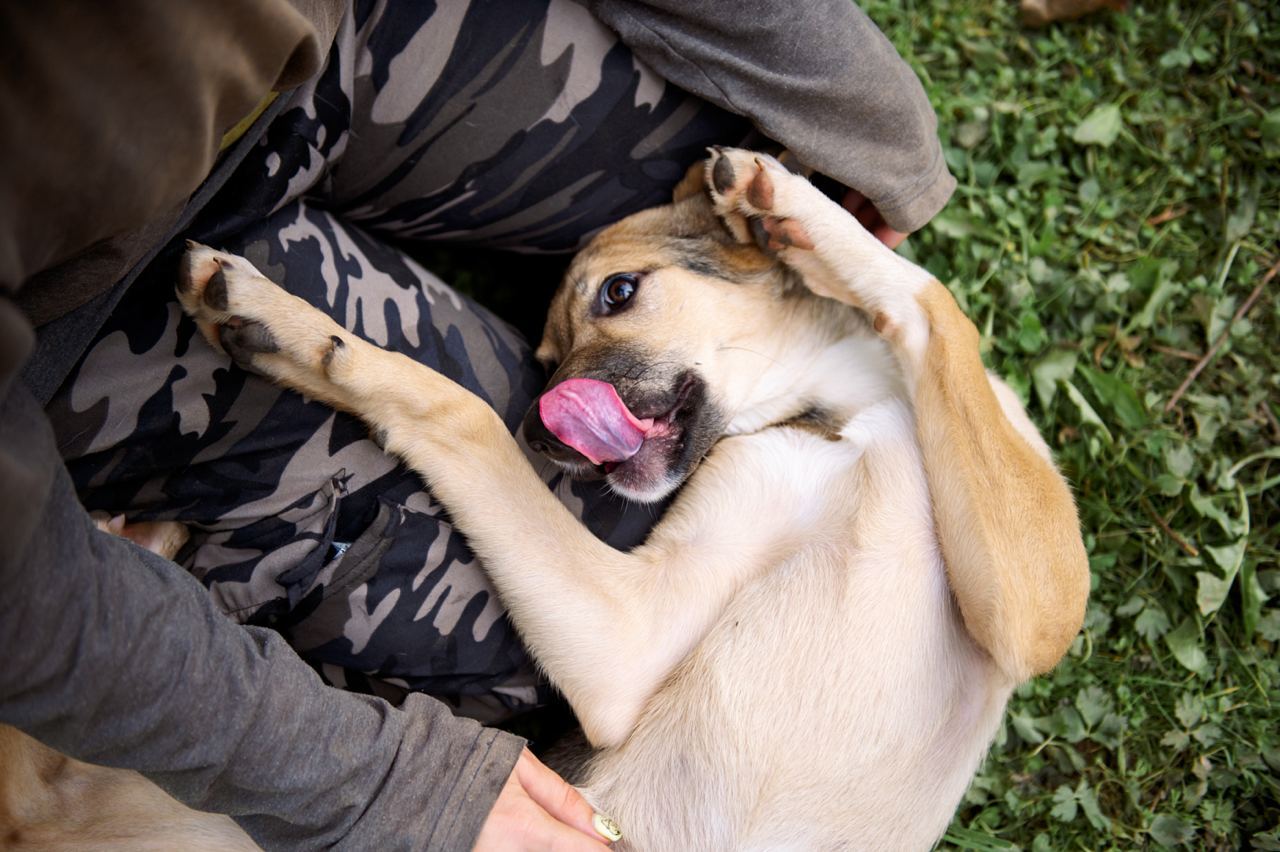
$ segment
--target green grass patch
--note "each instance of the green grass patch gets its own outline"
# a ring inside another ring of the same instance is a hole
[[[988,363],[1021,392],[1075,488],[1093,570],[1093,591],[1085,629],[1058,670],[1018,689],[1002,733],[942,845],[963,849],[1280,848],[1280,607],[1280,511],[1280,277],[1264,288],[1247,313],[1232,321],[1280,253],[1280,7],[1259,2],[1159,3],[1033,32],[1017,25],[1015,3],[869,1],[863,6],[918,71],[937,111],[949,165],[961,186],[945,212],[909,242],[909,253],[948,284],[985,335]],[[1165,408],[1206,351],[1225,332],[1224,344],[1170,410]]]

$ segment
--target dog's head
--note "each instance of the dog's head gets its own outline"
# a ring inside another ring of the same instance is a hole
[[[537,358],[552,374],[547,388],[523,421],[530,445],[578,476],[604,475],[615,492],[642,503],[660,500],[683,482],[721,435],[757,428],[800,405],[798,401],[776,406],[777,388],[761,387],[761,375],[776,364],[777,346],[800,302],[814,301],[786,267],[753,243],[742,243],[716,213],[704,186],[704,165],[697,164],[677,190],[672,204],[634,214],[603,231],[577,255],[552,303]]]

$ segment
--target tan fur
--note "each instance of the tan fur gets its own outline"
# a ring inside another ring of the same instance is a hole
[[[117,515],[113,517],[94,517],[95,523],[100,530],[128,539],[142,547],[167,559],[173,560],[190,537],[186,525],[173,521],[148,521],[128,523],[123,515]]]
[[[0,725],[0,850],[7,852],[98,852],[103,849],[133,852],[170,852],[175,849],[196,852],[248,852],[259,849],[229,817],[198,812],[181,805],[138,773],[89,765],[64,756],[9,726]]]
[[[942,285],[934,282],[916,297],[931,327],[922,376],[916,387],[917,428],[927,470],[944,471],[954,487],[933,487],[935,516],[951,582],[969,630],[1005,670],[1020,680],[1049,670],[1062,658],[1082,623],[1089,586],[1087,556],[1077,528],[1073,499],[1064,481],[1005,416],[979,358],[977,331]]]
[[[597,752],[586,770],[584,794],[622,823],[626,838],[617,848],[642,850],[927,849],[941,834],[1001,721],[1005,702],[1017,681],[1054,665],[1080,625],[1089,578],[1071,496],[1013,393],[981,368],[975,330],[931,276],[889,251],[804,180],[747,151],[717,151],[705,166],[707,193],[683,184],[673,205],[635,215],[602,233],[575,261],[552,305],[538,357],[561,378],[583,376],[624,352],[642,369],[618,370],[619,394],[656,394],[693,369],[707,387],[706,417],[682,439],[717,438],[644,545],[624,554],[593,538],[542,484],[496,414],[482,401],[426,367],[366,343],[266,280],[244,260],[193,246],[185,263],[179,298],[215,347],[220,323],[261,322],[279,351],[235,354],[238,360],[301,392],[363,416],[427,482],[471,543],[535,658],[569,700]],[[604,315],[593,309],[602,283],[615,273],[635,273],[640,287],[626,310]],[[609,482],[637,499],[658,499],[679,482],[647,480],[625,488],[615,469]],[[214,309],[203,299],[203,285],[220,265],[227,283],[227,305]],[[790,427],[798,417],[826,424],[820,434]]]
[[[979,334],[943,285],[915,270],[905,271],[898,257],[863,243],[888,276],[907,277],[915,305],[895,300],[884,304],[858,279],[875,277],[876,271],[853,278],[827,257],[839,248],[841,239],[828,231],[823,247],[813,257],[799,245],[787,252],[808,275],[805,282],[827,296],[871,313],[875,330],[898,346],[912,387],[917,430],[929,479],[939,537],[950,580],[970,632],[1006,672],[1019,681],[1052,668],[1066,651],[1082,623],[1089,586],[1087,560],[1070,491],[1050,461],[1048,452],[1019,406],[1002,405],[979,356]],[[751,205],[762,195],[774,200],[768,164],[756,159],[758,170],[746,193]],[[831,226],[848,230],[848,222],[828,216],[813,228],[820,234]],[[804,232],[800,220],[787,218],[781,225]],[[925,336],[911,337],[912,326],[923,326]]]

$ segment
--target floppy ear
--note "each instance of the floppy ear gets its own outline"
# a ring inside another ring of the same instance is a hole
[[[706,195],[705,177],[706,159],[698,159],[688,169],[685,175],[674,189],[672,199],[673,203],[678,203],[700,194]]]

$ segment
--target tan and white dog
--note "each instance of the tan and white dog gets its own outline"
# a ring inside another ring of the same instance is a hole
[[[280,383],[359,415],[424,478],[470,541],[534,657],[572,705],[594,750],[579,782],[590,801],[624,827],[622,848],[639,850],[926,849],[942,834],[996,731],[1014,685],[1057,664],[1081,625],[1090,579],[1072,496],[1013,392],[982,368],[976,330],[940,283],[875,240],[844,210],[770,159],[744,150],[718,150],[678,188],[673,204],[633,215],[601,233],[576,257],[552,306],[538,356],[555,374],[524,426],[531,443],[575,473],[605,477],[617,493],[651,502],[683,488],[644,545],[626,554],[597,541],[545,488],[496,414],[484,402],[429,368],[363,341],[264,278],[246,261],[196,245],[187,254],[178,297],[211,343]]]

